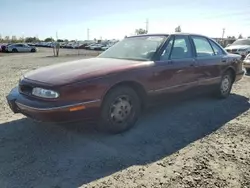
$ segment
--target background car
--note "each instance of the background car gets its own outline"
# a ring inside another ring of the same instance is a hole
[[[37,51],[36,47],[27,45],[28,44],[24,44],[20,43],[21,44],[12,44],[7,46],[6,48],[6,52],[35,52]]]
[[[250,53],[250,39],[239,39],[233,43],[225,48],[227,52],[235,54],[238,54],[242,56],[242,60],[243,59]]]
[[[6,52],[6,47],[10,44],[1,44],[1,46],[0,47],[2,52]]]
[[[250,54],[248,54],[244,60],[243,63],[244,61],[244,66],[247,72],[250,73]]]
[[[88,48],[91,50],[101,50],[104,45],[102,44],[95,44],[93,45],[92,45]]]

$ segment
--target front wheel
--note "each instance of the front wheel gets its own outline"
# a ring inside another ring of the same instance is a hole
[[[101,120],[99,124],[99,128],[101,128],[101,130],[107,130],[108,132],[115,133],[120,133],[125,131],[129,129],[135,125],[136,121],[137,121],[141,111],[141,107],[140,100],[137,94],[132,88],[124,86],[120,86],[116,88],[115,88],[108,92],[107,96],[105,97],[101,112]]]
[[[32,54],[33,53],[36,52],[36,49],[32,48],[34,49],[31,49]]]
[[[18,51],[18,50],[14,48],[15,49],[12,49],[13,54],[14,53],[17,53]]]
[[[230,94],[232,88],[233,82],[233,75],[231,71],[227,71],[222,77],[217,93],[219,98],[227,98]]]

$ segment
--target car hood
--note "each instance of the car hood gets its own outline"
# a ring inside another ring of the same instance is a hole
[[[62,85],[76,82],[94,78],[106,76],[106,75],[132,69],[149,66],[149,65],[154,63],[150,61],[143,61],[123,60],[119,59],[101,58],[92,58],[90,59],[85,59],[58,64],[37,69],[33,71],[29,72],[24,75],[24,78],[37,82],[48,84],[53,86],[56,85]]]
[[[229,50],[236,49],[245,49],[250,48],[250,45],[231,45],[231,46],[224,48]]]

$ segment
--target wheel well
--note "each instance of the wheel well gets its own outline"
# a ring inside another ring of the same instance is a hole
[[[133,89],[137,94],[139,98],[141,101],[142,108],[143,107],[145,107],[147,96],[146,92],[144,88],[140,83],[133,81],[124,81],[119,83],[118,83],[112,86],[106,93],[104,97],[104,99],[106,95],[112,90],[118,87],[123,86],[129,87]]]
[[[230,67],[230,68],[227,69],[226,72],[231,72],[231,73],[233,77],[233,82],[234,82],[236,77],[236,73],[234,69]]]

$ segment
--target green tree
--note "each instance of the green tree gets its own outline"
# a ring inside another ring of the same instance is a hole
[[[10,42],[10,37],[9,36],[5,36],[4,42],[5,41],[6,42]]]
[[[136,29],[135,32],[136,35],[147,34],[149,32],[147,30],[140,28],[138,29]]]
[[[11,38],[11,42],[14,43],[20,42],[18,41],[16,36],[12,36]]]
[[[51,37],[47,38],[43,41],[48,42],[53,42],[55,40]]]
[[[32,43],[37,42],[40,40],[36,37],[26,37],[25,40],[26,43]]]
[[[60,39],[58,39],[57,42],[64,42],[64,40]]]
[[[238,39],[242,39],[243,37],[241,33],[238,38]]]

